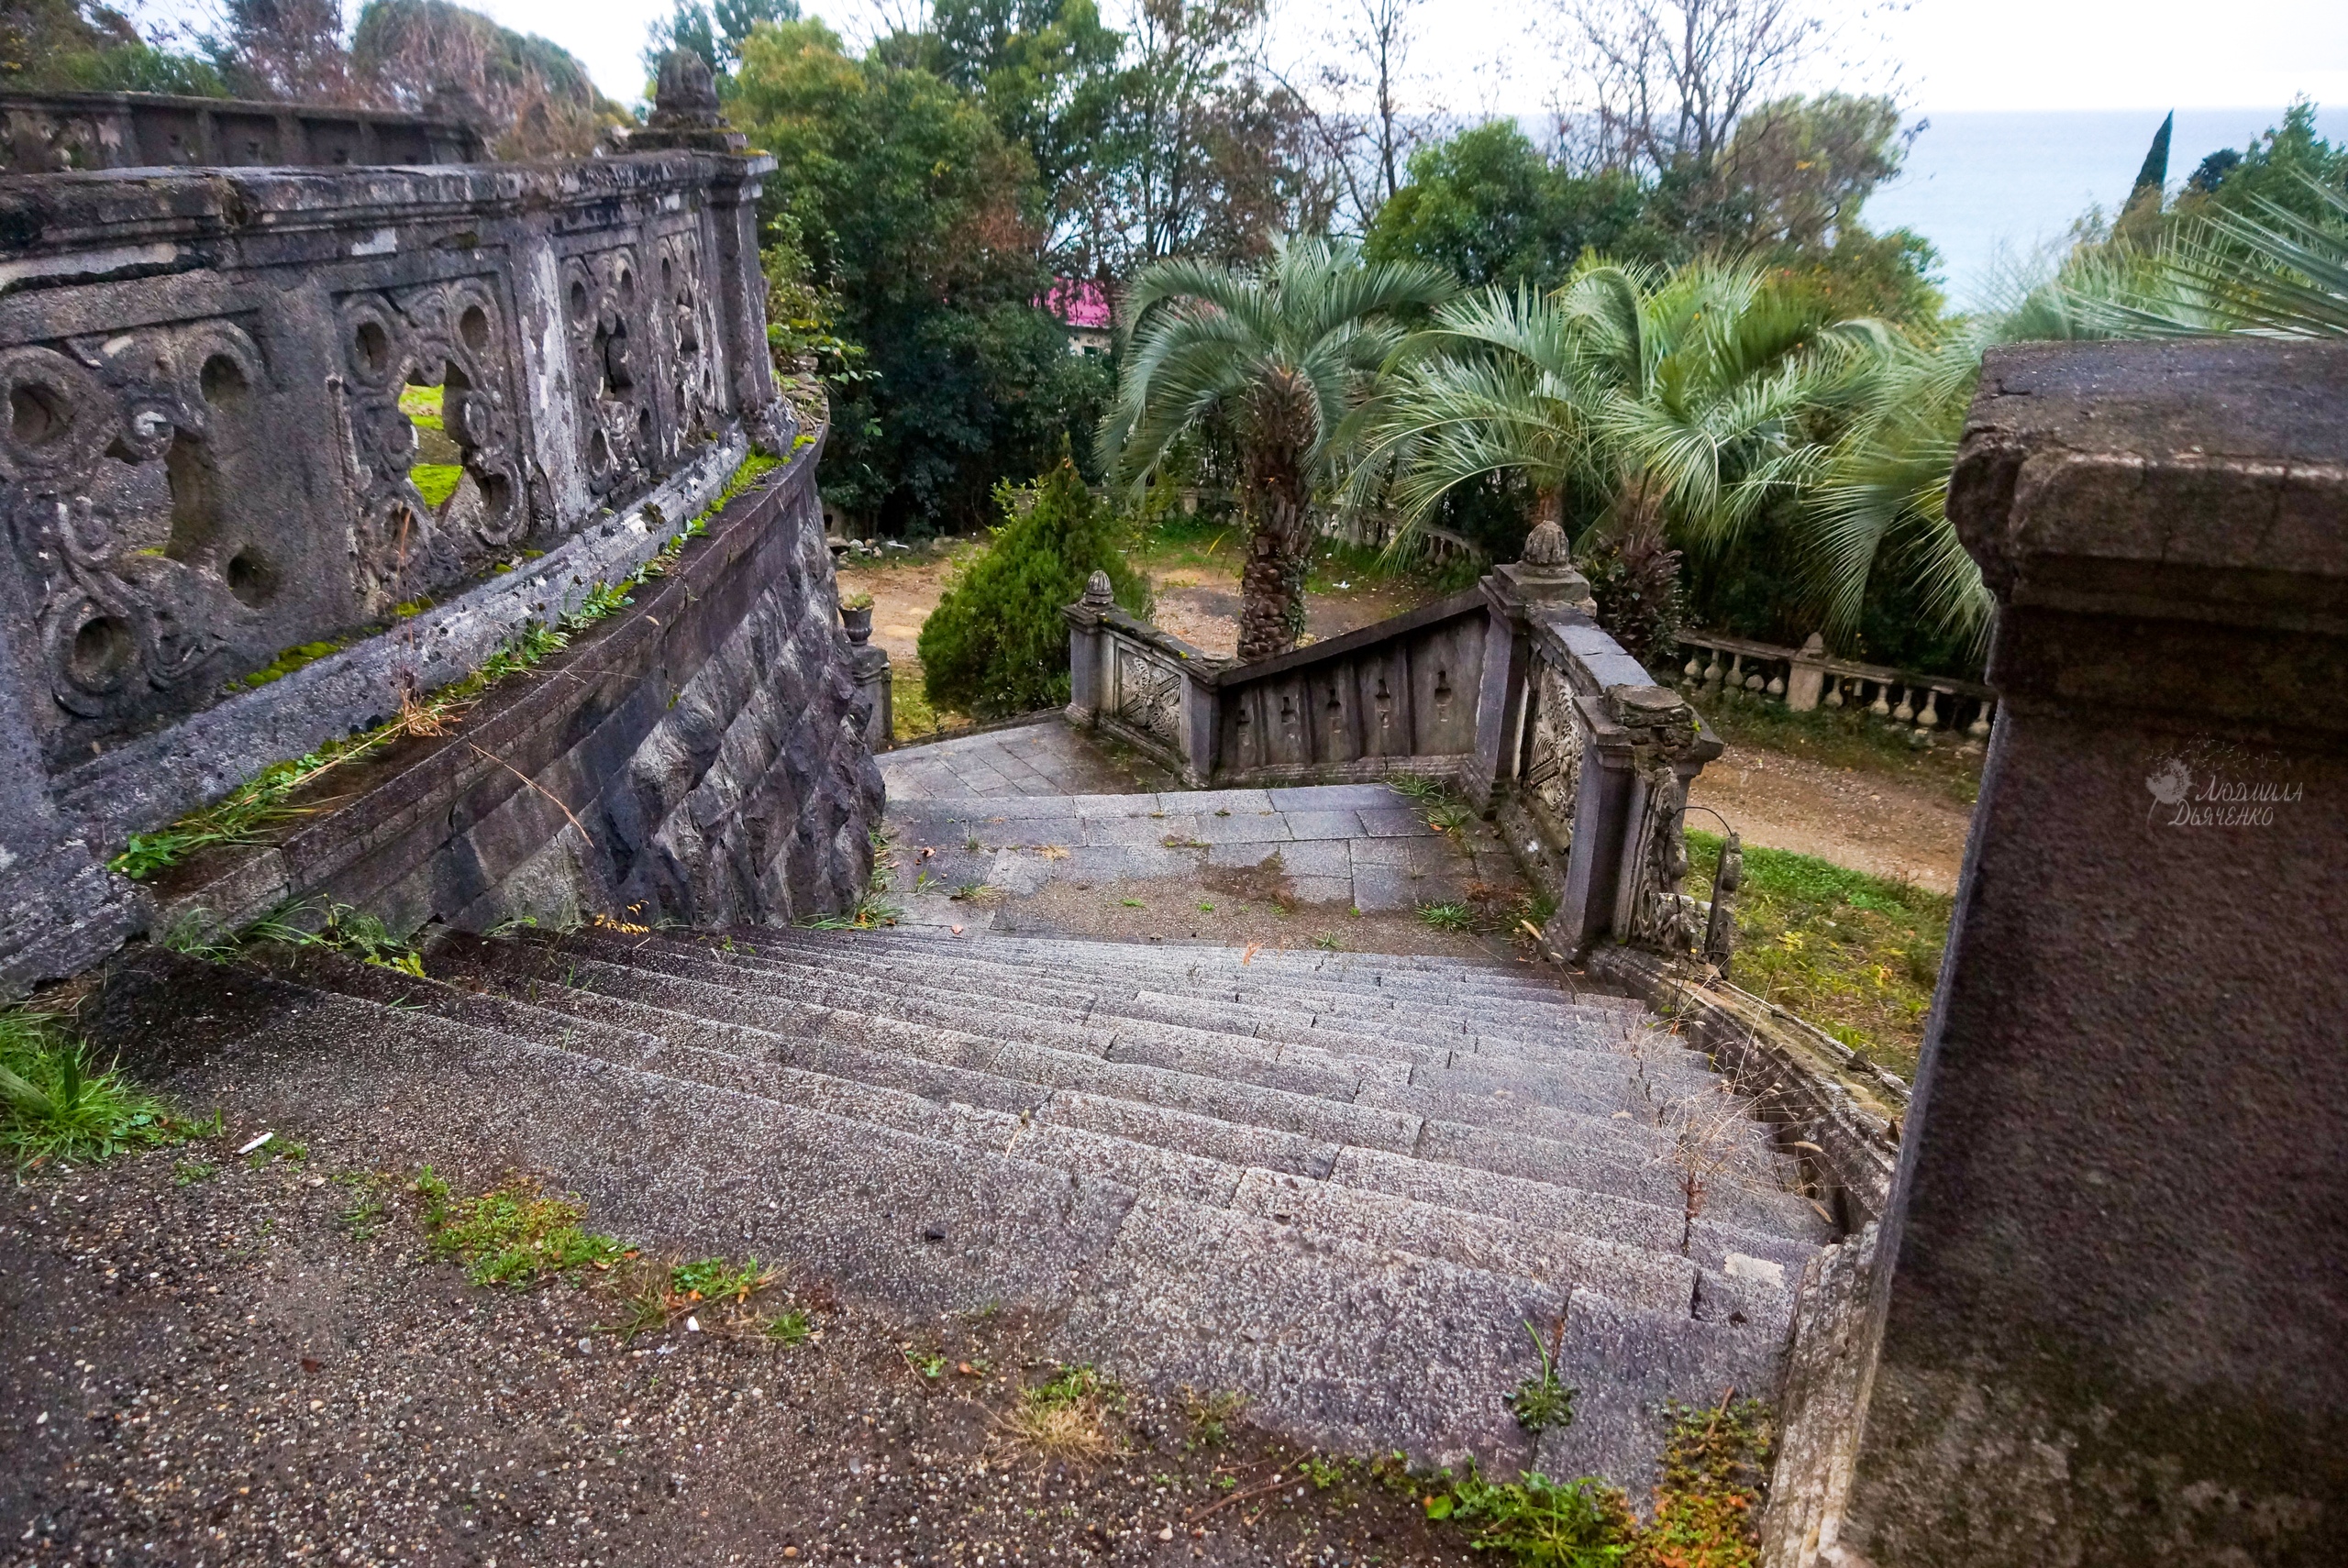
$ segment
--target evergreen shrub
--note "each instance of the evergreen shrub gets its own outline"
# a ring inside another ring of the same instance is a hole
[[[994,496],[1005,520],[992,531],[991,545],[961,569],[922,629],[918,645],[927,698],[934,706],[991,720],[1066,703],[1069,693],[1069,631],[1061,611],[1080,598],[1092,571],[1107,572],[1118,604],[1135,615],[1147,616],[1151,601],[1146,580],[1125,560],[1126,523],[1113,507],[1093,496],[1072,461],[1064,455],[1058,465],[1029,487],[998,483]]]

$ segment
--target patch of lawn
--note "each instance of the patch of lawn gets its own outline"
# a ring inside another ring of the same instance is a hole
[[[1831,767],[1892,777],[1917,788],[1941,792],[1959,805],[1971,805],[1977,799],[1986,753],[1983,747],[1966,745],[1964,735],[1940,732],[1923,747],[1910,742],[1906,728],[1874,719],[1858,707],[1795,712],[1778,701],[1754,697],[1705,697],[1699,691],[1690,700],[1723,743],[1776,751]]]
[[[1739,940],[1730,976],[1740,988],[1777,1003],[1911,1081],[1955,904],[1951,897],[1785,851],[1746,845],[1743,883],[1734,900]],[[1708,899],[1722,842],[1719,836],[1692,830],[1686,834],[1690,864],[1687,890]]]

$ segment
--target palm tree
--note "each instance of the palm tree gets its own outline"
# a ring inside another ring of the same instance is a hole
[[[1968,635],[1977,651],[1988,636],[1995,606],[1977,566],[1959,542],[1944,512],[1947,482],[1986,349],[2004,343],[2109,337],[2154,337],[2235,332],[2287,337],[2348,336],[2348,198],[2308,179],[2319,216],[2309,218],[2262,199],[2253,215],[2217,208],[2179,224],[2149,252],[2120,243],[2076,252],[2047,282],[2013,291],[2010,303],[1972,320],[1937,343],[1894,342],[1857,416],[1840,440],[1806,512],[1802,567],[1835,635],[1855,631],[1868,591],[1886,569],[1902,575],[1938,629]]]
[[[1830,324],[1808,297],[1753,266],[1699,260],[1668,274],[1593,260],[1552,295],[1487,289],[1442,307],[1433,326],[1407,342],[1388,387],[1358,415],[1351,494],[1358,502],[1390,482],[1405,539],[1456,486],[1493,475],[1517,475],[1534,491],[1534,524],[1564,523],[1564,497],[1579,491],[1602,501],[1592,534],[1632,556],[1658,558],[1667,536],[1705,549],[1728,543],[1767,501],[1807,482],[1825,456],[1811,430],[1817,414],[1854,396],[1889,334],[1874,323]]]
[[[1181,437],[1213,416],[1230,422],[1241,456],[1240,507],[1248,536],[1238,654],[1243,660],[1269,657],[1294,646],[1303,627],[1302,596],[1314,486],[1327,473],[1334,433],[1403,338],[1396,313],[1441,304],[1456,288],[1443,271],[1419,263],[1365,261],[1354,245],[1293,239],[1259,269],[1237,270],[1194,259],[1154,262],[1135,279],[1124,302],[1126,340],[1118,397],[1100,433],[1102,457],[1115,482],[1139,488],[1163,465]]]

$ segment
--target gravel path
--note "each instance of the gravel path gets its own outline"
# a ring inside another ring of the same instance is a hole
[[[1003,1314],[916,1323],[836,1303],[803,1281],[793,1294],[815,1309],[816,1338],[798,1346],[680,1328],[626,1342],[604,1331],[615,1304],[599,1289],[473,1287],[454,1264],[426,1260],[405,1188],[282,1159],[252,1168],[232,1152],[253,1130],[232,1128],[222,1137],[93,1169],[34,1176],[0,1198],[0,1425],[8,1437],[0,1480],[0,1562],[14,1563],[1466,1563],[1456,1535],[1437,1540],[1414,1503],[1357,1468],[1324,1490],[1300,1477],[1297,1454],[1240,1423],[1211,1443],[1184,1406],[1135,1394],[1106,1424],[1123,1452],[1091,1468],[1041,1460],[1001,1421],[1052,1368],[1033,1359],[1037,1326]],[[351,1223],[371,1199],[386,1212]]]

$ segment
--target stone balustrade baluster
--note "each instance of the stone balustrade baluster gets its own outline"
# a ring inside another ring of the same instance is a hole
[[[1976,716],[1967,729],[1967,735],[1976,741],[1986,741],[1991,733],[1996,704],[1994,700],[1983,700],[1977,705]]]
[[[1874,701],[1868,705],[1868,712],[1878,719],[1888,718],[1892,712],[1888,698],[1888,684],[1884,682],[1877,681],[1872,683],[1875,689]]]

